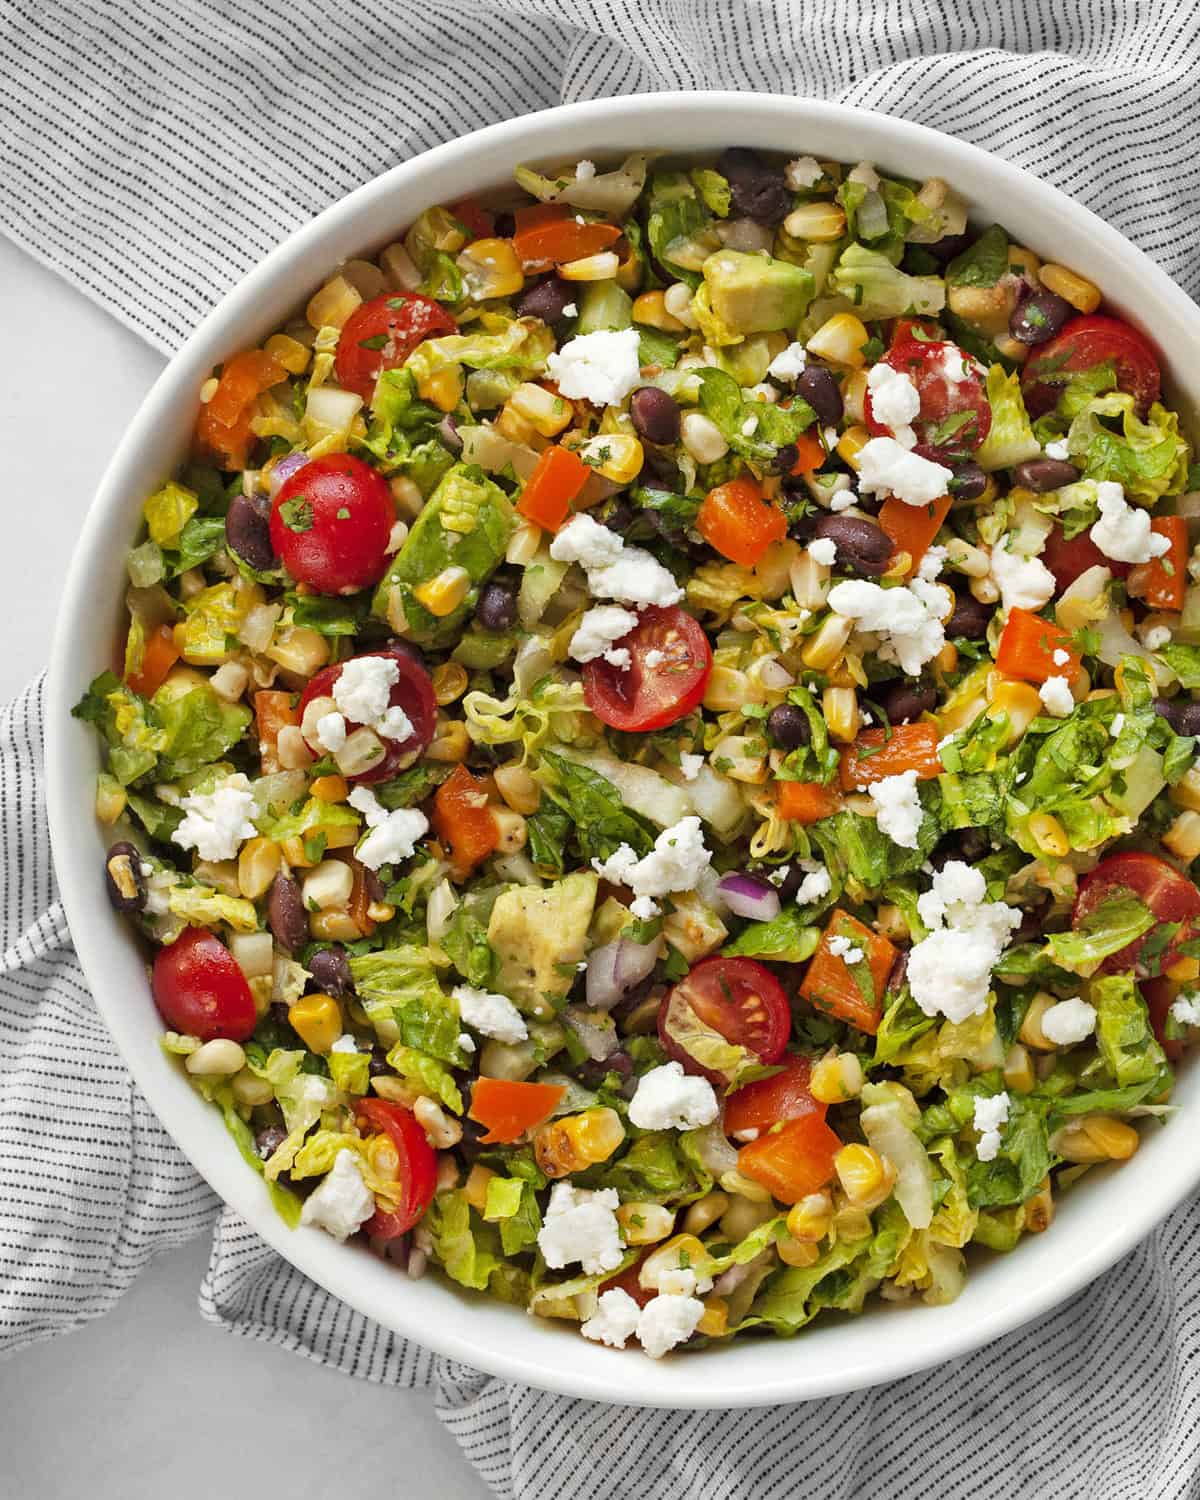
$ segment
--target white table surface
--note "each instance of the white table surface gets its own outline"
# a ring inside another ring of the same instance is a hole
[[[209,1250],[202,1239],[157,1261],[112,1315],[75,1334],[40,1346],[0,1365],[0,1432],[4,1439],[0,1493],[49,1499],[76,1494],[95,1500],[207,1500],[232,1477],[238,1494],[308,1500],[347,1493],[405,1493],[416,1462],[421,1492],[445,1500],[481,1500],[490,1494],[440,1425],[427,1397],[353,1381],[284,1352],[230,1336],[202,1322],[195,1301]],[[126,422],[163,364],[161,357],[61,280],[0,238],[0,317],[6,356],[0,404],[0,449],[4,454],[4,506],[10,559],[4,612],[5,649],[0,656],[0,701],[8,699],[44,665],[66,564],[91,493]],[[230,1451],[214,1465],[210,1445],[229,1439]]]

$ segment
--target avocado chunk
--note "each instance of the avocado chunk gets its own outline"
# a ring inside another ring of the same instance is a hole
[[[507,886],[496,899],[488,925],[488,941],[499,963],[494,983],[522,1009],[540,1008],[545,1000],[557,1006],[572,988],[576,967],[583,957],[598,887],[597,875],[578,871],[547,887]]]
[[[422,646],[438,647],[455,640],[477,604],[480,586],[502,561],[516,519],[509,498],[478,466],[457,464],[444,475],[417,518],[401,550],[392,561],[376,591],[371,611],[400,635]],[[470,585],[460,602],[442,613],[438,599],[423,591],[443,574],[456,567],[466,572]]]
[[[713,313],[722,324],[742,335],[792,329],[801,321],[815,290],[813,275],[803,268],[761,253],[747,253],[725,249],[717,252],[704,261],[703,272],[708,301]]]

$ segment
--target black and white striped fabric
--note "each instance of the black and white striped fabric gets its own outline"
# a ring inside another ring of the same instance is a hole
[[[1194,102],[1200,82],[1200,11],[1188,0],[433,0],[257,0],[157,0],[150,6],[131,0],[0,0],[0,227],[163,350],[173,349],[224,290],[290,230],[349,189],[409,155],[477,126],[562,101],[663,88],[739,88],[825,96],[909,117],[975,141],[1055,181],[1135,239],[1193,293],[1200,293],[1200,136]],[[1179,1500],[1200,1495],[1200,1200],[1184,1206],[1127,1260],[1050,1316],[972,1356],[891,1386],[800,1406],[728,1414],[627,1411],[516,1388],[408,1345],[338,1303],[280,1260],[201,1183],[133,1087],[89,998],[55,890],[42,804],[40,684],[0,714],[0,895],[0,1352],[14,1351],[106,1312],[153,1254],[211,1229],[213,1257],[200,1295],[203,1315],[246,1337],[272,1342],[371,1381],[434,1388],[441,1415],[487,1483],[506,1500],[657,1495],[855,1500],[943,1495],[953,1500]]]

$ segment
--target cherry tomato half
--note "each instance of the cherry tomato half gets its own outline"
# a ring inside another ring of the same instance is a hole
[[[401,367],[415,348],[426,339],[456,333],[458,328],[454,318],[434,300],[413,292],[385,294],[363,303],[349,317],[341,330],[335,360],[338,384],[360,396],[368,404],[372,400],[380,371]]]
[[[369,1237],[381,1240],[392,1240],[407,1232],[421,1219],[433,1198],[436,1185],[437,1165],[436,1155],[423,1130],[410,1112],[398,1104],[380,1099],[362,1099],[357,1105],[358,1112],[376,1132],[385,1133],[390,1139],[399,1159],[396,1177],[403,1189],[397,1209],[389,1211],[379,1208],[362,1227]]]
[[[695,1022],[721,1035],[728,1042],[753,1054],[759,1063],[769,1065],[780,1060],[791,1031],[791,1008],[782,986],[765,966],[748,958],[715,956],[702,961],[662,999],[657,1020],[659,1037],[668,1054],[692,1074],[702,1075],[718,1085],[730,1081],[721,1072],[706,1067],[689,1052],[683,1041],[695,1028]]]
[[[810,1090],[811,1058],[805,1055],[784,1057],[782,1071],[767,1078],[754,1080],[740,1088],[725,1100],[723,1121],[725,1132],[731,1136],[750,1130],[765,1131],[775,1124],[814,1113],[824,1116],[826,1106],[815,1099]]]
[[[985,392],[984,375],[974,360],[951,342],[918,340],[909,333],[895,340],[882,362],[911,379],[920,397],[920,411],[912,425],[917,438],[916,453],[938,463],[969,457],[984,441],[991,426],[991,409]],[[868,389],[864,401],[865,422],[873,436],[894,436],[893,429],[874,418],[871,394]],[[966,373],[963,379],[952,378],[960,364]]]
[[[292,578],[326,595],[355,593],[377,582],[387,568],[389,539],[396,519],[395,505],[386,481],[366,463],[344,452],[312,459],[284,481],[274,500],[270,520],[271,544]]]
[[[1177,944],[1193,935],[1193,927],[1200,914],[1200,890],[1163,858],[1146,852],[1132,851],[1107,857],[1081,882],[1072,917],[1073,925],[1078,926],[1108,895],[1121,888],[1129,890],[1145,904],[1160,923],[1183,923],[1177,939],[1162,956],[1160,967],[1163,971],[1178,959]],[[1110,973],[1125,972],[1135,967],[1148,934],[1102,961],[1099,972]]]
[[[1113,560],[1105,555],[1092,540],[1088,529],[1067,540],[1060,524],[1055,524],[1047,539],[1041,560],[1054,576],[1058,590],[1062,591],[1084,572],[1096,565],[1106,566],[1115,577],[1126,577],[1132,565]]]
[[[255,1002],[241,968],[224,943],[205,928],[187,927],[175,942],[157,951],[152,974],[152,993],[158,1010],[171,1029],[206,1041],[219,1038],[242,1042],[253,1033],[257,1019]]]
[[[585,700],[589,709],[605,723],[618,730],[645,732],[670,725],[694,709],[703,697],[712,666],[712,654],[705,632],[694,618],[681,608],[652,606],[641,611],[638,626],[614,645],[630,653],[630,665],[623,669],[601,659],[586,663],[583,670]],[[657,653],[652,665],[646,660],[651,652]]]
[[[1088,370],[1109,360],[1114,361],[1118,389],[1133,395],[1142,416],[1160,396],[1161,373],[1158,355],[1148,340],[1128,323],[1106,315],[1084,315],[1067,322],[1058,335],[1033,352],[1022,371],[1022,388],[1028,413],[1035,419],[1056,407],[1062,388],[1072,373]]]
[[[395,662],[400,675],[390,690],[389,705],[401,708],[414,726],[412,735],[406,740],[383,739],[386,755],[376,765],[347,779],[357,783],[370,784],[388,779],[413,761],[433,739],[437,716],[437,704],[430,676],[403,646],[396,645],[371,652],[359,653],[359,657],[380,657]],[[297,713],[301,722],[308,703],[317,697],[333,697],[333,689],[345,666],[343,662],[322,669],[308,682],[300,698]],[[321,746],[310,742],[310,747],[318,757],[325,753]],[[347,720],[348,731],[361,726],[354,721]]]

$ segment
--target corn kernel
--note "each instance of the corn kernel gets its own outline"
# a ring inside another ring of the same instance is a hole
[[[328,640],[318,632],[306,626],[286,626],[277,631],[270,645],[263,654],[283,668],[307,679],[328,662],[330,651]]]
[[[1004,335],[1008,330],[1009,321],[1015,302],[1015,290],[1001,283],[991,287],[956,285],[948,287],[947,298],[950,311],[972,325],[981,333],[993,338]]]
[[[446,707],[461,697],[468,684],[468,675],[465,668],[456,662],[448,661],[435,667],[430,675],[436,701],[441,706]]]
[[[623,1230],[626,1243],[630,1245],[654,1244],[666,1239],[673,1232],[675,1217],[674,1213],[666,1207],[652,1202],[631,1201],[620,1205],[616,1211],[616,1217]]]
[[[728,453],[728,445],[720,430],[712,420],[701,413],[692,411],[684,414],[681,424],[681,442],[686,451],[698,464],[707,465],[717,462]]]
[[[834,1157],[834,1166],[843,1189],[852,1206],[868,1210],[878,1206],[890,1195],[896,1179],[896,1171],[893,1165],[870,1146],[853,1143],[840,1149]]]
[[[786,233],[796,239],[812,242],[831,242],[840,238],[846,232],[846,214],[839,204],[814,202],[795,208],[784,220],[783,227]]]
[[[816,1244],[796,1240],[787,1231],[780,1234],[776,1242],[776,1249],[780,1258],[786,1265],[794,1267],[805,1267],[813,1265],[819,1258],[820,1252]]]
[[[456,265],[462,274],[466,290],[470,298],[475,301],[512,296],[523,288],[525,279],[521,264],[510,239],[484,238],[471,242],[456,256]]]
[[[698,321],[692,308],[693,295],[689,286],[680,282],[668,287],[663,295],[663,304],[666,312],[685,327],[691,329],[698,328]]]
[[[1127,1160],[1138,1150],[1140,1138],[1135,1128],[1123,1121],[1101,1114],[1091,1114],[1074,1120],[1057,1132],[1051,1147],[1067,1161],[1088,1164],[1111,1160]]]
[[[864,1076],[860,1061],[854,1053],[839,1053],[831,1050],[814,1065],[810,1078],[810,1091],[818,1101],[827,1104],[843,1103],[861,1093],[864,1082]]]
[[[769,1205],[772,1196],[765,1187],[753,1179],[746,1176],[736,1169],[731,1169],[720,1174],[719,1179],[720,1185],[727,1193],[739,1198],[744,1198],[755,1204]]]
[[[414,596],[423,607],[438,618],[449,616],[461,605],[471,586],[470,574],[461,566],[454,565],[444,569],[436,576],[414,589]]]
[[[1043,286],[1066,301],[1079,312],[1086,314],[1094,312],[1102,300],[1100,290],[1090,281],[1065,267],[1052,263],[1041,266],[1040,275]]]
[[[1180,812],[1163,836],[1162,843],[1175,855],[1186,863],[1190,863],[1200,855],[1200,812],[1189,810]]]
[[[307,304],[306,318],[311,327],[318,330],[325,327],[341,329],[352,313],[362,304],[363,298],[353,285],[343,276],[339,275],[334,277],[314,294]]]
[[[712,1261],[700,1239],[692,1235],[681,1234],[675,1236],[645,1257],[639,1268],[639,1284],[646,1290],[658,1290],[660,1279],[665,1272],[681,1269],[691,1269],[699,1280]]]
[[[858,470],[858,455],[870,438],[870,433],[865,426],[854,425],[843,432],[838,441],[836,449],[839,456],[854,470]]]
[[[1030,816],[1028,826],[1030,835],[1034,841],[1040,853],[1059,858],[1065,857],[1070,851],[1070,841],[1062,824],[1058,818],[1049,813],[1035,813]]]
[[[342,1014],[337,1001],[331,996],[319,993],[304,996],[293,1003],[288,1009],[288,1021],[312,1053],[327,1054],[343,1032]]]
[[[482,1215],[486,1204],[488,1184],[495,1175],[493,1171],[480,1164],[476,1164],[468,1175],[464,1187],[464,1193],[470,1206]]]
[[[1194,811],[1200,812],[1200,770],[1193,766],[1174,784],[1169,793],[1169,800],[1178,806]]]
[[[384,758],[386,751],[378,735],[370,728],[364,725],[352,731],[334,756],[334,761],[343,777],[360,775],[378,765]]]
[[[661,289],[644,293],[633,302],[632,315],[634,322],[668,332],[682,332],[685,325],[668,311],[665,304],[665,294]]]
[[[800,1199],[789,1211],[787,1218],[787,1231],[797,1242],[814,1243],[819,1242],[829,1233],[833,1219],[833,1204],[827,1192],[817,1192]]]
[[[1165,970],[1166,977],[1178,984],[1193,984],[1200,979],[1200,959],[1185,956],[1180,958]]]
[[[510,398],[502,408],[494,420],[493,426],[498,433],[512,442],[528,447],[533,446],[538,439],[539,435],[532,422],[518,410]]]
[[[562,264],[557,267],[557,274],[564,280],[576,282],[593,282],[610,280],[616,277],[620,266],[619,258],[614,251],[603,251]]]
[[[337,803],[345,801],[349,790],[345,778],[339,775],[326,775],[314,779],[310,787],[310,795],[317,800],[327,803]]]
[[[452,720],[439,724],[435,737],[426,748],[424,758],[442,763],[460,763],[466,759],[470,748],[470,740],[466,724],[460,720]]]
[[[577,449],[580,459],[609,481],[621,485],[630,483],[641,471],[644,460],[644,452],[641,442],[635,437],[624,434],[603,434],[588,440]]]
[[[842,384],[843,412],[845,420],[852,424],[862,424],[865,420],[865,397],[867,390],[867,373],[865,369],[858,368],[849,370]]]
[[[1002,678],[997,672],[989,678],[989,701],[990,717],[995,718],[1002,713],[1007,716],[1009,727],[1008,743],[1013,744],[1022,736],[1030,723],[1042,713],[1043,704],[1037,691],[1031,684]]]
[[[311,914],[309,920],[310,934],[314,939],[333,942],[355,942],[364,935],[357,924],[347,912],[335,909],[328,909]]]
[[[541,789],[528,770],[515,762],[495,768],[493,775],[499,793],[509,808],[528,817],[537,811],[541,800]]]
[[[543,533],[541,528],[531,522],[523,522],[515,528],[510,537],[506,551],[506,562],[514,566],[524,566],[531,562],[538,551]]]
[[[397,290],[406,291],[417,291],[424,278],[403,243],[398,241],[386,247],[380,254],[379,258],[382,271],[388,284]]]
[[[713,1294],[704,1299],[704,1311],[698,1324],[696,1331],[707,1337],[723,1337],[728,1331],[728,1305],[723,1297]]]
[[[570,402],[558,394],[532,382],[525,382],[517,387],[510,397],[507,406],[532,425],[538,434],[545,437],[553,437],[567,428],[573,420],[574,408]]]
[[[1048,1175],[1042,1180],[1036,1193],[1024,1203],[1024,1229],[1031,1233],[1042,1233],[1049,1227],[1054,1217],[1054,1204],[1050,1179]]]
[[[727,1194],[719,1191],[712,1191],[689,1206],[686,1212],[683,1225],[685,1232],[698,1236],[713,1225],[726,1213],[730,1205],[730,1200]]]
[[[461,1123],[446,1114],[438,1102],[422,1094],[414,1102],[413,1115],[425,1133],[430,1144],[437,1150],[447,1150],[460,1143],[463,1133]]]
[[[827,671],[840,658],[853,631],[853,620],[832,611],[816,632],[808,640],[801,652],[801,658],[805,665],[817,671]]]
[[[862,367],[865,362],[863,347],[869,342],[870,334],[860,319],[849,313],[839,313],[828,319],[807,341],[806,348],[818,357],[856,369]]]
[[[1003,1069],[1003,1076],[1006,1088],[1021,1093],[1031,1092],[1035,1083],[1035,1076],[1032,1061],[1026,1047],[1020,1043],[1014,1043],[1007,1053]]]
[[[985,578],[971,578],[968,585],[970,594],[979,602],[986,604],[994,604],[1000,600],[1000,590],[994,579],[989,576]]]
[[[1035,994],[1026,1010],[1018,1035],[1019,1040],[1027,1048],[1042,1052],[1054,1050],[1055,1044],[1046,1037],[1041,1025],[1042,1018],[1047,1010],[1058,1002],[1054,995],[1044,991],[1040,991]]]
[[[534,1138],[534,1151],[539,1167],[550,1177],[565,1177],[590,1165],[607,1160],[625,1139],[625,1132],[619,1116],[612,1108],[598,1107],[551,1121],[538,1128]]]
[[[832,686],[824,689],[822,697],[822,713],[832,740],[851,743],[858,734],[861,723],[857,694],[853,688]]]
[[[267,892],[280,868],[281,856],[279,845],[264,837],[255,837],[244,843],[238,855],[237,880],[240,895],[249,900],[256,900]]]

